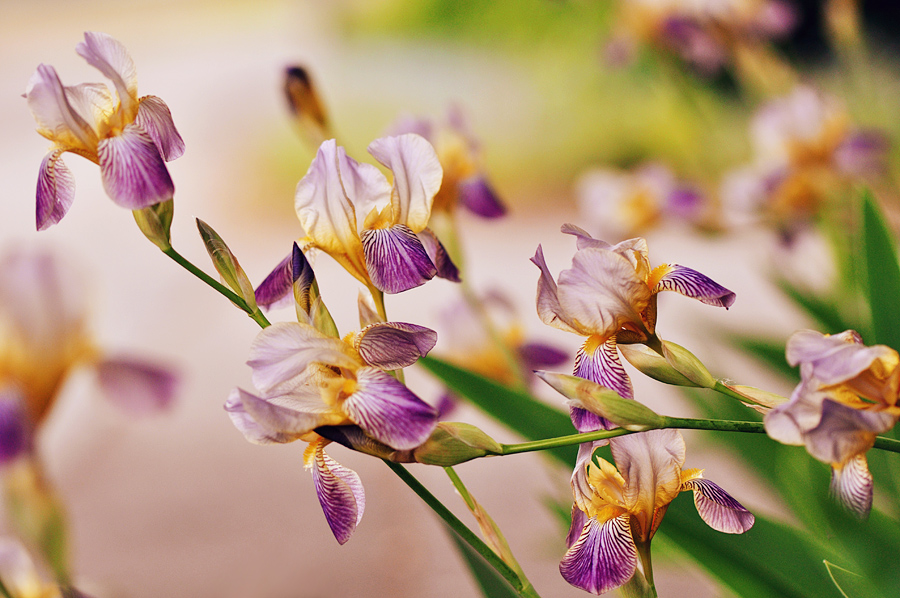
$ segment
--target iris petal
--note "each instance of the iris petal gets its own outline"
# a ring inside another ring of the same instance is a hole
[[[661,275],[653,290],[655,292],[666,290],[675,291],[685,296],[693,298],[710,305],[728,308],[735,302],[736,294],[720,285],[708,277],[692,269],[673,264],[669,265],[664,264],[654,270],[652,277]]]
[[[394,137],[378,138],[369,145],[368,150],[378,161],[392,171],[394,178],[391,200],[394,223],[406,225],[414,232],[419,232],[427,226],[434,196],[440,188],[443,175],[443,171],[434,149],[428,141],[416,134],[406,134]]]
[[[255,444],[287,443],[298,439],[298,437],[316,427],[317,423],[315,416],[277,405],[237,388],[232,390],[224,407],[236,428],[244,435],[247,440]]]
[[[429,328],[413,324],[394,322],[373,324],[362,330],[357,341],[357,349],[366,363],[384,370],[393,370],[403,368],[413,364],[421,357],[425,356],[433,348],[437,341],[437,333]]]
[[[594,519],[589,519],[576,543],[571,546],[560,564],[560,573],[573,586],[598,595],[609,591],[626,583],[635,573],[637,562],[636,548],[631,536],[628,515],[624,515],[602,523]]]
[[[629,399],[633,398],[633,388],[630,380],[619,358],[614,336],[596,347],[591,353],[586,350],[593,339],[589,339],[576,355],[574,375],[604,386],[616,392],[621,396]],[[611,429],[616,426],[605,419],[582,408],[571,406],[570,411],[574,426],[581,432],[596,431],[602,429]]]
[[[94,32],[84,32],[85,40],[76,45],[76,52],[84,58],[90,64],[99,70],[115,85],[124,112],[130,116],[129,121],[134,118],[134,112],[137,108],[137,83],[136,70],[133,62],[125,47],[118,41],[106,34]]]
[[[62,151],[58,150],[45,155],[40,168],[36,196],[36,224],[37,230],[44,230],[50,226],[59,222],[65,215],[71,206],[74,198],[75,182],[71,172],[61,159]]]
[[[480,174],[462,181],[458,185],[460,203],[473,213],[484,218],[497,218],[506,214],[506,208],[499,199],[494,190],[484,176]]]
[[[364,230],[362,236],[362,240],[369,277],[376,288],[390,294],[398,293],[420,286],[435,276],[438,271],[429,257],[421,241],[409,227],[401,224],[388,228]]]
[[[185,145],[183,140],[175,127],[169,108],[162,99],[151,95],[140,99],[135,123],[146,132],[152,138],[164,160],[169,161],[179,158],[185,152]]]
[[[133,210],[142,208],[171,199],[174,193],[174,185],[157,146],[149,135],[138,126],[132,124],[125,127],[120,135],[101,140],[98,146],[98,153],[104,187],[108,195],[119,205]]]
[[[416,234],[421,242],[427,253],[429,258],[436,267],[436,276],[454,282],[461,282],[458,268],[453,262],[443,245],[434,233],[430,229],[426,228]]]
[[[314,483],[319,501],[329,526],[337,541],[342,545],[347,542],[361,519],[364,511],[365,499],[363,487],[358,475],[353,471],[341,465],[325,454],[323,448],[318,444],[315,455],[315,465],[312,469]]]
[[[840,504],[859,517],[867,517],[872,505],[874,481],[868,469],[866,457],[862,454],[851,459],[841,467],[836,466],[832,467],[832,476],[830,488],[831,493]]]
[[[886,412],[856,409],[829,399],[824,399],[821,408],[821,419],[818,425],[804,434],[804,442],[809,453],[814,457],[826,463],[841,463],[871,448],[876,435],[890,430],[896,422],[896,416]]]
[[[107,358],[96,365],[97,377],[101,388],[110,400],[127,412],[137,415],[157,413],[167,409],[173,404],[179,383],[179,378],[172,369],[142,360],[121,358]]]
[[[374,368],[361,368],[357,373],[357,388],[344,402],[343,407],[351,419],[369,435],[395,449],[412,449],[423,443],[430,435],[437,423],[437,411],[412,393],[407,387],[385,372]]]
[[[538,281],[537,292],[537,312],[540,318],[544,323],[569,332],[579,333],[569,321],[559,302],[557,285],[546,264],[541,244],[539,245],[534,256],[530,260],[541,270],[541,275]]]
[[[684,489],[693,490],[695,506],[702,519],[712,528],[721,532],[735,534],[743,533],[751,528],[755,521],[755,517],[736,500],[715,483],[705,479],[697,478],[684,483]]]
[[[292,255],[288,255],[272,271],[255,290],[255,297],[258,305],[266,309],[285,306],[293,299],[291,292],[293,283],[292,276]]]
[[[38,124],[38,131],[44,136],[58,143],[66,149],[75,147],[91,150],[97,145],[97,135],[92,126],[85,119],[70,103],[68,96],[70,89],[63,86],[53,66],[40,64],[29,81],[25,94],[29,108]]]

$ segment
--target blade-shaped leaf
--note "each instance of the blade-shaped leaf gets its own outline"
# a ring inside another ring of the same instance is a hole
[[[865,275],[866,283],[864,287],[871,314],[874,338],[865,340],[870,344],[885,344],[895,349],[900,350],[900,271],[897,256],[897,242],[870,192],[865,191],[863,197],[863,212],[861,238],[861,249],[864,253]]]
[[[496,570],[486,563],[483,558],[466,543],[459,538],[454,532],[449,533],[458,550],[463,557],[471,573],[485,598],[518,598],[519,595]]]

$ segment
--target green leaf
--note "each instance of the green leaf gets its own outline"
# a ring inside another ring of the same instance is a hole
[[[868,584],[863,576],[838,566],[825,559],[824,564],[832,581],[844,598],[878,598],[880,595]]]
[[[528,440],[537,440],[572,434],[573,426],[567,414],[542,402],[526,392],[511,389],[480,375],[433,357],[424,357],[417,362],[442,381],[452,392],[465,399]],[[547,451],[567,465],[573,466],[577,455],[577,445],[551,449]]]
[[[518,598],[519,595],[496,570],[492,567],[473,549],[465,542],[458,537],[456,533],[451,532],[449,535],[454,542],[458,550],[463,557],[471,573],[485,598]]]
[[[734,344],[745,351],[775,372],[784,376],[793,381],[799,381],[799,374],[797,369],[790,366],[787,362],[785,356],[785,341],[755,338],[745,336],[735,335],[731,339]]]
[[[841,309],[830,299],[812,296],[808,291],[802,290],[795,286],[789,281],[782,279],[777,282],[781,291],[818,324],[817,328],[822,332],[828,334],[836,334],[848,329],[860,330],[864,323],[848,321]]]
[[[863,210],[861,241],[861,248],[864,253],[866,276],[865,293],[871,313],[874,339],[866,339],[867,343],[885,344],[899,351],[900,348],[900,269],[898,262],[896,241],[871,193],[863,191]]]

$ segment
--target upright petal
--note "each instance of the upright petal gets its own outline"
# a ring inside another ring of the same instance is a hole
[[[127,115],[124,124],[132,122],[136,113],[138,100],[136,71],[133,61],[124,46],[109,35],[96,32],[84,32],[85,40],[76,45],[76,52],[84,58],[90,64],[102,72],[115,86],[119,96],[123,112]]]
[[[36,193],[36,224],[37,230],[43,230],[60,221],[70,208],[74,198],[75,182],[70,170],[66,166],[61,159],[62,149],[46,154],[40,168]]]
[[[293,284],[292,273],[292,255],[287,255],[266,277],[255,290],[255,297],[258,305],[266,309],[288,305],[293,299],[291,292]]]
[[[171,199],[174,194],[174,185],[157,146],[149,135],[143,129],[131,123],[118,135],[101,140],[98,146],[98,154],[104,188],[109,196],[119,205],[132,210],[146,207]]]
[[[282,322],[274,324],[261,331],[251,344],[249,364],[253,371],[252,377],[255,386],[264,392],[288,390],[298,385],[296,378],[305,372],[308,366],[313,363],[320,363],[353,369],[361,365],[355,358],[347,354],[347,345],[338,339],[326,337],[310,326],[297,323]]]
[[[433,348],[437,341],[437,333],[430,329],[419,325],[397,322],[372,324],[361,331],[355,343],[356,347],[364,361],[369,365],[385,370],[393,370],[407,367],[426,355]]]
[[[416,234],[407,226],[400,224],[388,228],[364,230],[362,236],[362,241],[368,274],[375,287],[389,294],[394,294],[420,286],[432,278],[437,274],[437,269]]]
[[[128,413],[139,416],[161,412],[172,406],[179,384],[179,377],[172,368],[138,359],[118,357],[104,359],[96,365],[97,378],[101,388],[109,400]]]
[[[499,218],[506,214],[506,208],[499,199],[493,188],[482,173],[474,176],[459,182],[458,186],[460,203],[473,213],[484,218]]]
[[[427,226],[434,196],[440,188],[444,172],[432,145],[422,137],[415,134],[405,134],[394,137],[378,138],[369,145],[368,150],[378,161],[392,171],[394,178],[391,200],[394,223],[404,224],[417,233]]]
[[[585,230],[571,223],[566,223],[561,226],[560,231],[565,234],[569,234],[576,237],[576,247],[579,250],[589,247],[608,249],[613,246],[601,240],[595,239]]]
[[[559,302],[557,285],[546,264],[541,245],[539,245],[534,256],[530,260],[541,270],[541,275],[538,281],[536,302],[538,315],[544,323],[569,332],[579,333],[568,320],[567,315],[562,309]]]
[[[63,86],[53,66],[40,64],[29,81],[25,94],[28,105],[38,125],[38,133],[57,143],[64,148],[81,148],[92,152],[98,141],[97,134],[92,126],[70,103],[67,92],[71,89]]]
[[[842,466],[838,465],[832,465],[832,477],[830,487],[831,494],[840,504],[856,515],[862,518],[867,517],[872,505],[874,481],[868,469],[866,456],[862,454],[851,459]]]
[[[628,515],[624,515],[602,523],[591,518],[584,527],[577,542],[570,547],[560,564],[560,573],[571,585],[595,594],[602,594],[623,585],[634,575],[637,564],[636,548],[631,534]]]
[[[325,454],[321,442],[315,444],[314,465],[311,469],[318,498],[327,522],[337,541],[341,544],[346,543],[361,520],[365,505],[364,490],[359,476],[353,471],[341,465]]]
[[[435,409],[416,396],[404,385],[382,370],[367,367],[357,371],[357,386],[353,393],[343,402],[343,407],[351,419],[369,435],[395,449],[412,449],[423,443],[430,435],[437,423],[437,413]]]
[[[721,532],[735,534],[743,533],[751,528],[755,521],[755,517],[737,501],[715,483],[702,478],[697,478],[686,481],[683,486],[684,490],[693,490],[695,506],[702,519],[712,528]]]
[[[144,130],[152,138],[164,160],[169,161],[179,158],[185,152],[185,144],[175,126],[169,108],[162,99],[152,95],[140,98],[135,124]]]
[[[735,294],[704,275],[692,269],[673,264],[663,264],[654,269],[648,282],[653,288],[653,292],[668,290],[675,291],[688,297],[694,298],[706,304],[727,308],[731,306],[736,298]]]

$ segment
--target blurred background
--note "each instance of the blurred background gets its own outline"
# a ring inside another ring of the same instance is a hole
[[[458,222],[470,282],[476,290],[502,289],[515,305],[523,333],[574,354],[580,339],[543,326],[533,312],[537,269],[528,261],[540,242],[554,274],[569,265],[575,241],[558,233],[561,223],[573,222],[611,243],[638,233],[648,236],[652,265],[670,261],[696,268],[737,293],[737,302],[728,313],[671,295],[660,301],[660,334],[691,349],[716,374],[786,394],[790,388],[719,341],[725,330],[784,336],[807,323],[771,283],[773,276],[824,287],[831,265],[820,238],[783,223],[731,215],[719,187],[727,173],[755,160],[750,121],[760,105],[800,81],[838,95],[850,121],[893,139],[899,126],[894,32],[870,25],[897,23],[891,3],[866,3],[871,48],[861,68],[859,54],[836,52],[822,3],[794,3],[774,43],[781,60],[803,67],[803,76],[779,81],[777,68],[755,55],[743,70],[655,55],[627,25],[619,4],[600,0],[465,0],[205,1],[5,2],[0,11],[0,178],[3,182],[0,224],[1,245],[49,247],[63,256],[88,288],[92,332],[103,348],[149,355],[177,367],[185,380],[177,403],[167,415],[131,420],[98,398],[89,375],[72,375],[39,438],[39,453],[68,510],[76,581],[97,596],[323,597],[328,596],[475,596],[478,592],[438,520],[381,463],[336,447],[331,456],[359,473],[367,492],[366,514],[349,544],[338,546],[324,520],[309,475],[303,468],[301,444],[260,447],[247,443],[221,408],[232,387],[252,388],[245,360],[258,326],[164,256],[140,235],[130,214],[105,197],[95,165],[69,154],[66,161],[77,181],[76,202],[62,223],[39,233],[34,230],[34,189],[47,142],[38,135],[22,93],[38,63],[53,64],[67,86],[103,78],[73,51],[85,31],[105,31],[126,45],[137,67],[140,94],[155,94],[167,102],[188,150],[169,166],[176,187],[173,244],[183,255],[212,272],[193,220],[200,216],[226,240],[256,285],[303,234],[293,210],[293,190],[316,151],[297,134],[282,90],[284,69],[297,63],[309,70],[340,142],[356,160],[373,162],[364,148],[403,115],[443,119],[451,105],[459,108],[479,143],[481,165],[510,212],[500,220],[484,220],[460,212]],[[570,501],[568,474],[534,454],[466,463],[457,469],[473,493],[500,525],[534,585],[545,596],[579,596],[557,573],[564,550],[564,527],[545,503]],[[608,213],[591,207],[584,175],[599,168],[625,172],[649,162],[660,163],[706,202],[700,216],[611,231]],[[779,515],[780,504],[698,436],[688,435],[688,467],[701,467],[753,511]],[[389,316],[443,330],[439,314],[459,298],[451,282],[439,280],[387,300]],[[356,327],[357,283],[324,255],[314,264],[324,298],[343,332]],[[710,581],[671,550],[657,565],[660,595],[718,595]],[[669,415],[691,415],[676,393],[635,375],[636,396]],[[473,523],[442,471],[417,465],[412,470],[467,523]],[[451,418],[478,424],[502,442],[516,442],[515,436],[464,405]],[[407,381],[425,399],[436,403],[442,391],[428,375],[413,368]],[[270,315],[272,321],[292,318],[288,310]],[[882,190],[891,189],[889,170],[881,180]]]

